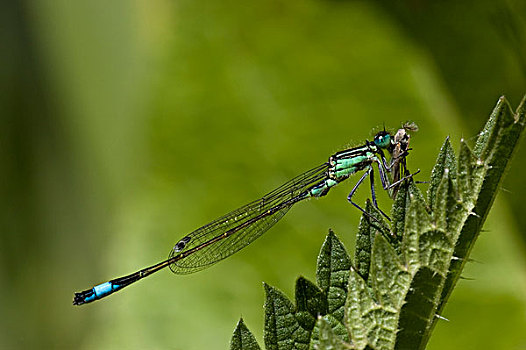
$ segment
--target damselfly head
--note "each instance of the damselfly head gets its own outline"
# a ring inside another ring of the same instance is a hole
[[[391,136],[387,131],[383,130],[383,131],[378,132],[375,136],[373,141],[376,146],[383,149],[388,148],[391,144]]]

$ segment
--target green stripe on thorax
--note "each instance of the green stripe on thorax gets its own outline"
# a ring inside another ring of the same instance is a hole
[[[333,155],[329,159],[329,163],[328,178],[320,184],[310,189],[309,194],[310,196],[319,197],[324,196],[330,189],[346,179],[351,175],[365,168],[370,165],[372,161],[376,158],[375,153],[379,149],[373,144],[369,144],[364,146],[363,146],[341,151]]]
[[[377,152],[377,147],[373,144],[363,146],[339,152],[329,158],[330,169],[329,170],[329,177],[333,179],[338,180],[348,177],[358,171],[363,169],[371,163],[375,157],[375,152]]]

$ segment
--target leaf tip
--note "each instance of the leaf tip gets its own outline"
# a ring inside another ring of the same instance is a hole
[[[521,125],[525,124],[526,120],[526,96],[525,94],[516,110],[515,115],[516,113],[516,118],[517,122],[521,124]]]

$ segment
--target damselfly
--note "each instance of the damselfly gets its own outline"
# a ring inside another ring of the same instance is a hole
[[[377,220],[353,201],[353,195],[368,175],[370,179],[372,201],[375,207],[387,218],[389,217],[378,208],[374,187],[374,175],[373,164],[377,165],[382,187],[392,195],[392,188],[413,175],[400,179],[399,171],[392,182],[387,175],[393,167],[399,170],[400,164],[405,165],[408,147],[408,138],[402,137],[395,144],[394,137],[384,130],[377,133],[372,141],[366,141],[364,145],[338,152],[330,157],[328,161],[298,176],[259,199],[221,217],[185,236],[176,243],[166,260],[123,277],[117,278],[75,294],[73,304],[79,305],[99,300],[168,266],[175,274],[188,274],[204,269],[233,254],[249,244],[265,232],[280,219],[296,203],[306,199],[325,196],[329,190],[359,171],[365,172],[352,189],[347,198],[351,204],[373,219]],[[391,164],[388,163],[384,155],[385,150],[391,157]],[[405,133],[400,135],[407,135],[406,131],[401,129]],[[398,153],[393,158],[393,152]]]

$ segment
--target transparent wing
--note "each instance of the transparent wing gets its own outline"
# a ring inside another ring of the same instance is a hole
[[[186,274],[195,272],[205,268],[233,254],[255,240],[283,217],[293,204],[307,197],[309,189],[325,180],[329,164],[325,163],[302,174],[289,181],[261,198],[229,213],[194,231],[181,239],[171,251],[169,257],[171,258],[187,251],[187,256],[169,265],[172,272],[179,274]]]

